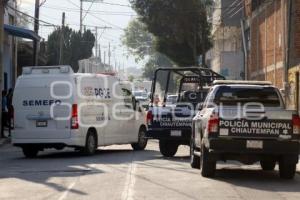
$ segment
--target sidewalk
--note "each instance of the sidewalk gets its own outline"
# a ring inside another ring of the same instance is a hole
[[[10,138],[0,138],[0,147],[4,146],[5,144],[9,144],[10,142]]]

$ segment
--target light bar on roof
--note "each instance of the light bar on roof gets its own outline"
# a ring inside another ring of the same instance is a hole
[[[213,83],[213,85],[226,85],[235,84],[250,85],[271,85],[273,84],[269,81],[249,81],[233,80],[215,80]]]

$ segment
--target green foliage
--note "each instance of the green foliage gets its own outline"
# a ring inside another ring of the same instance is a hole
[[[125,34],[122,37],[122,43],[128,47],[129,53],[136,57],[136,61],[140,61],[144,59],[145,57],[146,56],[152,54],[153,50],[153,42],[154,38],[153,35],[148,32],[146,26],[141,22],[137,19],[131,20],[128,26],[125,30]]]
[[[88,58],[92,56],[92,51],[95,42],[95,38],[89,29],[82,34],[81,35],[79,31],[75,31],[68,27],[64,27],[63,30],[64,41],[63,48],[63,64],[71,65],[74,71],[78,71],[78,62],[79,60]],[[60,41],[60,37],[62,29],[58,28],[48,36],[48,46],[47,50],[48,60],[48,65],[58,65],[59,63]]]
[[[128,81],[133,82],[135,78],[133,75],[129,75],[128,77]]]
[[[145,65],[143,72],[143,77],[147,78],[151,80],[152,80],[155,70],[160,67],[172,67],[173,65],[173,63],[165,56],[159,53],[154,53],[149,59]]]
[[[205,53],[211,46],[210,29],[211,27],[207,20],[206,7],[211,1],[189,0],[130,0],[133,7],[139,15],[141,20],[147,27],[148,31],[152,33],[155,37],[157,39],[155,47],[156,50],[165,55],[171,59],[180,66],[185,66],[196,65],[198,64],[197,60],[198,56]]]

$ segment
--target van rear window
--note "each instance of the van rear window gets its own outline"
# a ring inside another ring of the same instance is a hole
[[[275,88],[271,87],[251,88],[241,88],[235,87],[223,86],[218,89],[218,90],[216,94],[214,103],[218,104],[229,105],[235,105],[239,103],[243,104],[248,103],[260,103],[264,105],[265,106],[273,107],[277,107],[281,106],[280,99],[280,98]]]

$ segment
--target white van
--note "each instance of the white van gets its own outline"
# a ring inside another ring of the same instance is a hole
[[[14,92],[13,100],[14,112],[14,123],[15,127],[12,133],[12,142],[14,146],[22,147],[25,157],[35,157],[39,151],[49,148],[63,149],[65,147],[72,147],[87,154],[94,154],[98,146],[105,146],[115,144],[131,144],[134,150],[143,150],[147,144],[147,139],[145,139],[145,127],[143,113],[137,106],[129,88],[121,84],[116,77],[107,75],[95,74],[78,74],[73,72],[70,66],[44,66],[42,67],[27,67],[23,68],[23,74],[18,78]]]

